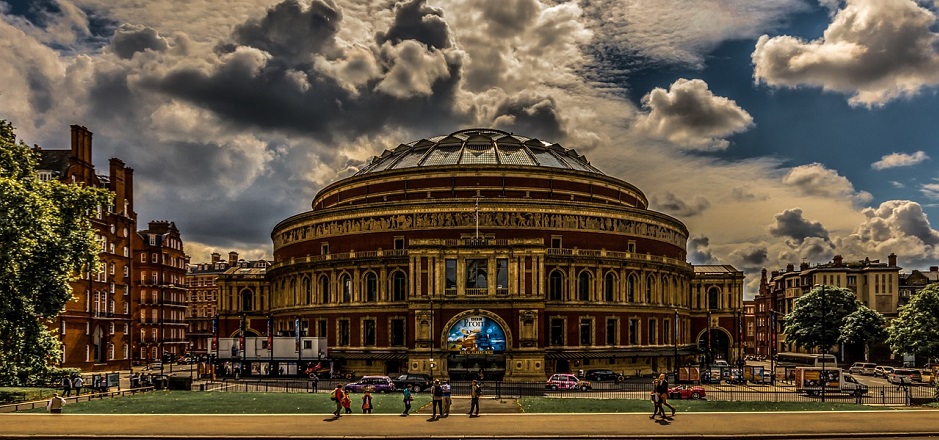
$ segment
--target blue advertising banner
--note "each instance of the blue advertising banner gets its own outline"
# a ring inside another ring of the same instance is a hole
[[[504,331],[497,322],[485,316],[473,315],[464,318],[456,322],[449,330],[447,334],[447,350],[466,354],[484,354],[503,353],[506,348],[506,339]]]

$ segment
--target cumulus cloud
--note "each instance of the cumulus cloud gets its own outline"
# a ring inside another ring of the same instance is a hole
[[[912,154],[900,153],[893,153],[882,157],[879,161],[872,163],[871,167],[877,170],[881,170],[891,168],[911,166],[921,163],[929,159],[929,157],[922,151],[918,151]]]
[[[688,255],[688,260],[694,264],[719,264],[719,262],[712,254],[710,248],[710,241],[707,236],[697,235],[689,238],[687,243]]]
[[[775,215],[775,223],[770,225],[769,232],[774,236],[791,238],[797,243],[801,243],[811,236],[828,240],[829,233],[821,223],[809,220],[804,218],[802,209],[794,208]]]
[[[760,271],[764,266],[768,260],[768,250],[762,246],[749,246],[745,248],[732,251],[727,259],[736,267],[748,273],[755,273]]]
[[[864,209],[865,220],[853,232],[835,240],[840,250],[848,254],[860,255],[897,253],[904,260],[916,264],[935,264],[935,260],[939,255],[936,248],[939,243],[939,232],[932,228],[920,204],[907,200],[893,200],[882,203],[877,207]]]
[[[111,49],[120,57],[126,59],[132,58],[135,53],[147,50],[160,51],[164,51],[169,47],[166,39],[159,35],[155,29],[143,26],[128,24],[122,24],[115,32],[111,40]]]
[[[705,198],[699,195],[695,195],[691,201],[687,202],[671,192],[665,192],[660,195],[654,195],[651,205],[668,213],[681,217],[689,217],[698,215],[711,206],[709,201]]]
[[[914,95],[924,88],[939,85],[939,54],[936,50],[939,36],[934,30],[936,19],[934,13],[911,0],[847,0],[843,9],[838,10],[820,40],[807,41],[791,36],[772,37],[765,35],[760,37],[752,54],[755,80],[774,87],[812,86],[850,95],[849,102],[853,105],[878,106],[897,98]]]
[[[782,183],[798,190],[805,195],[829,198],[838,198],[854,200],[858,203],[866,202],[872,199],[872,195],[864,191],[856,191],[852,183],[845,177],[819,163],[813,163],[806,165],[798,166],[791,169],[783,176]]]
[[[649,112],[638,117],[634,125],[637,130],[650,136],[666,140],[680,146],[692,149],[711,150],[723,150],[729,146],[729,141],[723,138],[745,130],[753,125],[753,118],[732,100],[714,95],[708,88],[707,82],[697,79],[690,80],[681,78],[674,82],[668,90],[657,87],[642,98],[642,105]]]

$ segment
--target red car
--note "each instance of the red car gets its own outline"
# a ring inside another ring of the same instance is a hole
[[[698,400],[705,397],[705,388],[698,386],[680,385],[675,387],[669,388],[668,393],[669,398],[690,399]]]

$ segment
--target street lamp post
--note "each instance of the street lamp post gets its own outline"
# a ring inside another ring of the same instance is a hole
[[[826,323],[827,319],[827,294],[824,285],[815,285],[821,289],[822,313],[822,330],[821,334],[822,352],[821,391],[821,402],[825,403],[826,392],[826,388],[828,380],[826,369],[826,364],[828,351],[827,334],[827,327]]]

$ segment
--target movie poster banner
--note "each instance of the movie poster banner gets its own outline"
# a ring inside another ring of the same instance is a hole
[[[470,315],[456,322],[449,330],[447,334],[447,347],[449,351],[459,352],[463,354],[484,354],[503,353],[506,348],[506,337],[504,331],[497,322],[487,317],[478,315]]]

